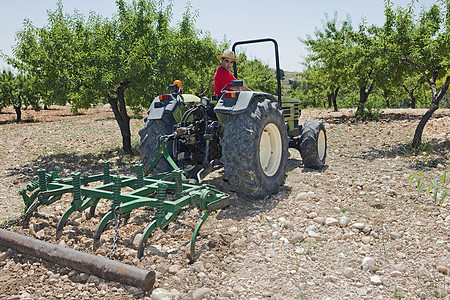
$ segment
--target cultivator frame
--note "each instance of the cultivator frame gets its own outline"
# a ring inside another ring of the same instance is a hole
[[[103,162],[103,174],[88,176],[73,172],[71,178],[59,178],[56,172],[46,173],[45,169],[38,169],[38,180],[30,184],[19,192],[22,196],[26,207],[22,226],[27,227],[33,212],[40,206],[49,205],[61,199],[64,194],[70,193],[74,196],[71,204],[58,221],[55,238],[60,239],[64,227],[72,213],[90,210],[89,217],[93,216],[97,205],[100,199],[106,199],[111,201],[109,210],[103,217],[96,229],[94,235],[94,249],[99,248],[101,235],[110,221],[114,219],[115,229],[115,236],[111,255],[113,256],[117,240],[118,226],[120,219],[127,221],[132,211],[139,208],[154,208],[154,214],[151,220],[144,229],[138,248],[138,258],[143,257],[146,241],[155,229],[165,227],[176,218],[181,210],[188,207],[196,206],[204,212],[193,233],[190,250],[190,259],[192,263],[195,257],[195,241],[201,227],[212,212],[229,205],[229,195],[217,190],[213,186],[186,179],[182,171],[174,163],[167,150],[167,141],[170,136],[161,136],[158,140],[158,155],[145,174],[142,164],[135,165],[136,176],[110,175],[110,165],[108,161]],[[148,176],[160,158],[166,159],[174,170],[170,172]],[[121,192],[124,187],[132,188],[130,192]],[[88,187],[92,183],[100,183],[94,187]]]

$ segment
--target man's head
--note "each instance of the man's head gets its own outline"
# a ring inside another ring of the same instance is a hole
[[[218,55],[217,57],[220,61],[221,59],[221,66],[225,69],[229,71],[230,71],[235,61],[236,61],[240,60],[236,58],[234,52],[229,50],[225,50],[222,55]]]

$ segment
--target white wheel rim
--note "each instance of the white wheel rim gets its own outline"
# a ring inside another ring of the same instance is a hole
[[[326,139],[325,134],[323,130],[320,130],[319,133],[317,145],[318,149],[317,148],[318,152],[319,158],[321,161],[324,160],[326,151]]]
[[[267,176],[272,176],[278,171],[281,160],[282,154],[282,143],[281,136],[280,132],[275,124],[271,123],[264,128],[261,136],[260,143],[260,161],[261,167],[264,172]]]

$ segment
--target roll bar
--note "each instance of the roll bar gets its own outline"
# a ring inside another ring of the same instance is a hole
[[[278,44],[275,39],[269,38],[262,38],[264,39],[259,39],[240,41],[234,43],[232,47],[232,51],[235,52],[235,50],[236,46],[245,44],[249,44],[265,42],[273,42],[274,46],[275,53],[276,69],[276,74],[278,90],[278,103],[280,108],[282,107],[281,98],[281,76],[280,72],[279,59]],[[235,63],[234,66],[234,75],[237,79],[237,67]]]

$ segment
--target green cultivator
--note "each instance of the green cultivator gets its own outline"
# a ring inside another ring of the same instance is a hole
[[[78,173],[73,173],[71,178],[58,178],[56,172],[47,173],[42,169],[38,170],[38,180],[20,191],[26,207],[23,223],[26,227],[33,212],[37,207],[53,203],[61,198],[63,194],[70,193],[74,196],[70,206],[58,221],[56,233],[57,239],[61,236],[64,226],[72,213],[84,211],[90,209],[90,216],[94,215],[96,207],[100,199],[110,200],[110,209],[103,217],[96,229],[94,236],[94,248],[99,247],[101,235],[109,222],[114,221],[116,235],[113,241],[117,240],[118,225],[121,218],[128,219],[132,211],[139,208],[151,208],[155,211],[153,217],[144,229],[138,248],[138,258],[143,256],[146,242],[152,232],[157,228],[163,228],[176,218],[181,210],[195,205],[205,213],[195,228],[191,242],[191,260],[194,260],[195,241],[201,227],[211,212],[228,205],[228,195],[218,191],[211,185],[203,184],[185,178],[183,171],[179,169],[172,160],[167,151],[167,138],[163,136],[159,139],[158,146],[159,155],[155,159],[155,161],[145,173],[142,164],[135,165],[136,177],[111,175],[109,162],[103,162],[103,174],[89,176],[85,176]],[[173,171],[151,176],[146,176],[163,156],[173,166]],[[125,187],[131,188],[132,192],[120,192]],[[96,187],[89,187],[95,183]],[[112,253],[114,254],[115,241]]]

